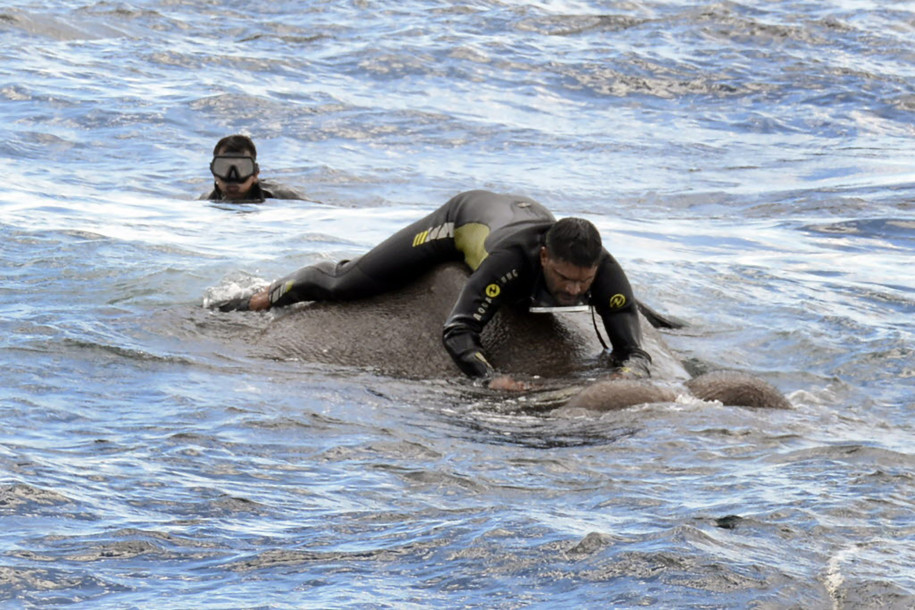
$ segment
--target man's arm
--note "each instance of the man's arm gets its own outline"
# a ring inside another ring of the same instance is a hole
[[[600,316],[612,346],[612,352],[601,355],[601,364],[622,369],[624,373],[639,377],[648,377],[651,357],[642,347],[642,337],[637,303],[625,272],[611,255],[602,260],[598,277],[592,287],[592,302]]]
[[[486,380],[493,378],[496,371],[484,356],[480,342],[480,332],[449,320],[443,330],[443,344],[461,371],[472,378]]]
[[[514,283],[522,281],[520,269],[522,261],[515,253],[504,251],[489,255],[468,280],[461,292],[443,328],[443,345],[459,368],[470,377],[485,380],[496,378],[496,371],[483,354],[481,335],[484,327],[492,318],[507,296],[517,289]]]
[[[295,190],[276,183],[272,181],[261,180],[260,183],[264,199],[292,200],[304,200],[305,198]]]
[[[652,361],[650,354],[641,348],[641,332],[637,306],[633,303],[630,310],[611,313],[602,316],[603,322],[612,346],[612,351],[606,351],[601,354],[599,361],[602,365],[616,369],[621,375],[641,378],[650,376],[650,365]]]

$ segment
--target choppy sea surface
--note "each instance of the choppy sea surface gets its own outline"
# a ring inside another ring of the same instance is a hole
[[[0,409],[0,604],[5,608],[909,608],[915,605],[915,320],[915,3],[859,0],[746,2],[631,1],[313,2],[10,0],[0,7]],[[688,400],[575,417],[512,408],[511,400],[468,394],[459,380],[395,380],[373,372],[251,355],[232,341],[232,325],[246,326],[244,313],[227,319],[200,306],[208,293],[228,285],[272,280],[307,263],[356,255],[458,192],[474,188],[530,194],[560,215],[592,218],[645,302],[690,324],[666,339],[693,366],[754,371],[790,397],[791,411],[763,411]],[[240,131],[257,142],[263,177],[302,191],[305,199],[233,206],[196,200],[211,187],[207,166],[215,140]]]

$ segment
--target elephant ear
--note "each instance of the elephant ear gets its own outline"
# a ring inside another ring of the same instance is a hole
[[[778,389],[771,384],[760,378],[746,373],[733,371],[713,371],[699,376],[686,382],[686,385],[695,396],[706,401],[720,401],[723,405],[765,408],[775,408],[784,409],[791,408],[791,404]]]

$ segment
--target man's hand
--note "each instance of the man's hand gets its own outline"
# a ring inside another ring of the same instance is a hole
[[[249,308],[249,297],[246,296],[242,297],[238,297],[221,301],[214,302],[208,305],[211,309],[216,309],[222,312],[239,311],[247,311]]]
[[[646,379],[650,377],[650,362],[645,358],[640,356],[634,355],[621,364],[617,370],[613,373],[612,377],[628,379]]]
[[[509,391],[523,391],[530,390],[531,388],[530,384],[516,380],[507,375],[501,375],[491,379],[487,385],[488,388],[496,390]]]
[[[598,360],[599,364],[612,369],[610,376],[611,378],[634,379],[650,378],[650,362],[648,358],[638,353],[632,355],[626,360],[621,362],[608,351],[606,350],[600,354]]]

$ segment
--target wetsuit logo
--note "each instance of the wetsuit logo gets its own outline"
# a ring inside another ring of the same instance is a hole
[[[294,284],[294,280],[290,280],[283,283],[278,284],[270,288],[269,297],[271,304],[275,304],[279,299],[293,288]]]
[[[619,309],[623,307],[626,303],[626,298],[624,295],[617,293],[610,298],[609,304],[611,309]]]
[[[488,285],[485,290],[486,297],[493,298],[499,296],[501,289],[497,284],[493,283]]]
[[[448,222],[415,234],[413,241],[413,247],[420,246],[432,240],[450,238],[454,236],[454,222]]]

